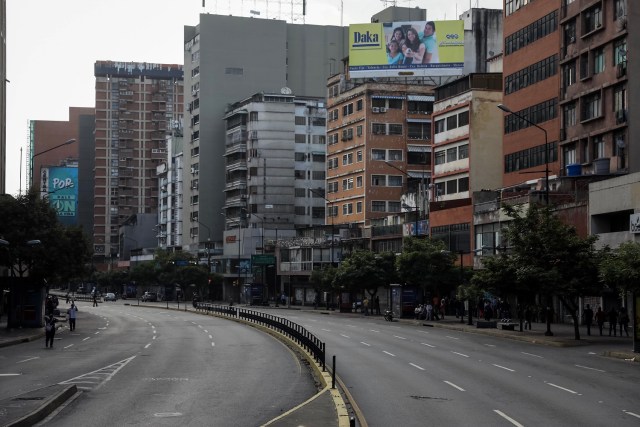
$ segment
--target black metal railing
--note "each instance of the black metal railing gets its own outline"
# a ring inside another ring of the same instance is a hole
[[[196,310],[211,313],[233,318],[241,319],[248,322],[257,324],[279,332],[285,335],[312,354],[317,363],[321,365],[324,372],[325,369],[325,344],[302,326],[284,318],[259,311],[245,308],[212,304],[213,303],[197,303]]]

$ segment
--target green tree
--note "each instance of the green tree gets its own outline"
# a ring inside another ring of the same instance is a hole
[[[343,261],[337,269],[333,282],[333,286],[353,292],[365,292],[369,294],[370,300],[374,297],[380,287],[386,287],[395,276],[395,255],[391,253],[376,254],[370,251],[361,250],[350,253]]]
[[[408,285],[416,286],[425,292],[431,292],[432,294],[447,295],[455,286],[455,275],[454,264],[457,255],[448,251],[443,241],[431,239],[418,239],[410,236],[404,240],[403,250],[396,260],[397,273],[400,281]]]
[[[617,249],[609,250],[607,247],[603,252],[602,260],[600,264],[600,269],[599,276],[603,284],[611,288],[617,288],[623,296],[630,292],[640,292],[640,243],[631,241],[621,243]]]
[[[493,259],[488,259],[483,262],[485,268],[473,277],[473,283],[493,290],[501,296],[512,295],[529,297],[535,293],[545,298],[549,307],[552,296],[556,296],[572,317],[574,324],[574,333],[576,341],[580,339],[578,318],[579,300],[581,296],[597,294],[602,290],[598,280],[598,255],[593,246],[597,238],[593,236],[582,238],[577,235],[575,228],[565,224],[547,207],[532,205],[526,210],[521,206],[511,206],[507,205],[503,207],[511,220],[505,230],[506,240],[509,246],[508,250]]]

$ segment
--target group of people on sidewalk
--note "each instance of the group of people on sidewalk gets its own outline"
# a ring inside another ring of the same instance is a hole
[[[629,337],[628,327],[630,319],[625,307],[622,307],[619,311],[613,306],[606,314],[599,305],[595,313],[588,303],[583,312],[584,323],[585,323],[587,330],[587,335],[591,335],[591,328],[594,318],[599,329],[599,335],[602,336],[605,323],[607,320],[609,323],[609,336],[617,336],[618,325],[621,338],[622,337],[623,329],[627,337]]]
[[[55,316],[53,311],[45,314],[45,348],[53,348],[53,346],[56,330],[57,329],[56,324],[60,321]],[[69,323],[69,327],[70,331],[75,331],[76,327],[76,322],[78,309],[74,302],[72,301],[70,306],[67,311],[67,319]]]

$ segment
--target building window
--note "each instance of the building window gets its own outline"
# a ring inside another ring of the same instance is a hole
[[[362,213],[362,209],[363,205],[362,202],[356,202],[356,213]]]
[[[371,155],[372,160],[383,161],[387,160],[386,159],[386,151],[382,149],[372,149],[371,154]]]
[[[571,145],[564,146],[563,149],[563,156],[564,164],[565,168],[568,165],[577,163],[577,156],[575,144],[569,144]]]
[[[388,99],[388,108],[391,109],[402,109],[403,107],[403,100],[401,99]]]
[[[458,158],[461,159],[465,159],[469,157],[469,146],[470,145],[466,144],[458,147]]]
[[[435,125],[435,134],[439,134],[440,133],[445,132],[445,120],[443,119],[439,119],[441,120],[436,120]]]
[[[353,213],[353,207],[352,203],[348,203],[343,205],[343,215],[348,215]]]
[[[602,113],[601,102],[601,96],[600,92],[596,92],[585,96],[581,99],[582,108],[582,112],[581,119],[583,121],[592,119],[600,117]]]
[[[576,71],[576,61],[571,61],[573,62],[568,63],[563,66],[563,87],[566,88],[576,83],[577,78]]]
[[[388,134],[391,135],[403,135],[403,128],[402,124],[389,124],[389,130]]]
[[[457,147],[455,147],[447,149],[446,154],[447,159],[447,163],[449,162],[453,162],[457,160]]]
[[[460,192],[464,192],[469,191],[469,179],[470,178],[466,177],[458,180],[458,191]]]
[[[564,37],[565,49],[567,45],[572,44],[576,42],[576,23],[575,18],[574,20],[568,21],[564,26]]]
[[[296,152],[294,156],[295,157],[295,161],[302,161],[302,162],[306,161],[307,157],[308,156],[304,153]]]
[[[353,114],[353,103],[349,103],[351,104],[344,105],[343,108],[343,116],[347,116],[351,114]]]
[[[401,204],[400,202],[390,201],[388,203],[388,212],[395,213],[401,212]]]
[[[504,168],[505,173],[509,173],[540,166],[545,164],[545,145],[542,144],[537,146],[516,152],[508,154],[504,156],[505,162]],[[550,142],[548,155],[549,163],[554,163],[557,159],[557,142]]]
[[[590,54],[586,53],[580,56],[580,78],[582,79],[586,79],[590,77],[589,60],[589,55]]]
[[[306,117],[302,116],[295,116],[295,125],[302,125],[302,126],[306,125]]]
[[[408,131],[407,136],[409,139],[426,140],[430,140],[431,128],[431,123],[417,122],[407,122]]]
[[[626,18],[627,12],[627,0],[614,0],[614,20],[620,19],[622,18]]]
[[[353,155],[352,153],[348,153],[348,154],[343,155],[342,160],[342,165],[345,166],[353,163]]]
[[[595,49],[593,52],[593,74],[598,74],[604,71],[605,67],[605,60],[604,49],[602,46],[601,48]]]
[[[357,176],[356,179],[356,185],[359,189],[360,188],[363,186],[363,180],[362,176]]]
[[[605,143],[603,137],[600,135],[592,138],[593,152],[593,159],[597,159],[606,157],[605,156]]]
[[[386,176],[384,175],[372,175],[372,186],[386,186]]]
[[[306,135],[304,134],[295,134],[294,139],[295,143],[299,143],[306,144]]]
[[[465,126],[469,124],[469,111],[465,111],[459,114],[458,115],[458,126],[460,127]]]
[[[616,113],[621,111],[625,111],[627,102],[626,101],[626,85],[619,85],[614,88],[614,101],[613,106]]]
[[[363,100],[361,99],[356,102],[356,110],[358,111],[362,111],[363,109]]]
[[[353,178],[347,178],[349,179],[344,179],[342,182],[342,187],[343,191],[353,189],[354,183],[354,182]]]
[[[435,153],[435,165],[440,165],[446,163],[446,157],[445,159],[446,151],[444,150],[442,150]]]
[[[563,110],[563,120],[564,126],[565,128],[576,125],[576,104],[574,103],[570,103],[572,104],[568,104],[564,105]]]
[[[386,210],[386,202],[384,201],[372,201],[372,205],[371,210],[374,212],[385,212]]]
[[[358,150],[356,154],[357,156],[357,162],[361,162],[363,161],[363,157],[362,150]]]
[[[388,149],[388,159],[391,161],[402,161],[403,157],[403,151],[401,150],[394,150],[390,149],[389,151]]]
[[[402,187],[403,183],[403,181],[402,176],[388,176],[388,186],[393,187]]]
[[[583,17],[584,30],[583,34],[586,34],[595,30],[602,26],[602,8],[600,3],[584,12]]]
[[[358,136],[362,136],[363,131],[363,127],[362,125],[358,125],[356,128],[356,135]]]
[[[505,56],[513,53],[556,31],[558,23],[558,10],[554,11],[510,35],[505,38]],[[520,5],[528,3],[530,0],[508,0],[505,4],[505,10],[507,17],[510,13],[509,8],[516,4]]]
[[[626,39],[616,40],[614,44],[613,56],[614,54],[613,61],[614,65],[622,64],[626,62],[627,46]]]
[[[385,135],[386,133],[386,125],[383,123],[373,123],[372,126],[372,133],[375,135]]]
[[[446,122],[447,120],[447,126],[446,124],[447,130],[451,130],[457,128],[457,115],[453,115],[448,117],[447,116]]]

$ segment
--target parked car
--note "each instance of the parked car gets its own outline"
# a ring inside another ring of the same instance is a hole
[[[145,302],[156,302],[157,300],[157,294],[152,292],[145,292],[143,296],[142,297],[142,301]]]
[[[116,295],[113,293],[106,293],[104,297],[104,301],[116,301],[117,299]]]

